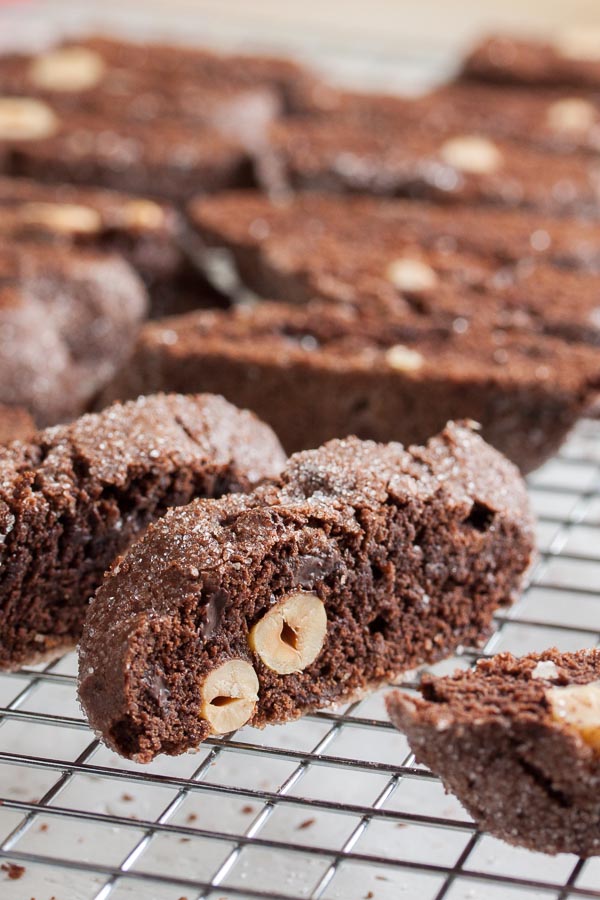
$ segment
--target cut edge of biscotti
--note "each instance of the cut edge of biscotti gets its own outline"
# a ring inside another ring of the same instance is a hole
[[[385,699],[391,721],[406,736],[418,762],[427,765],[459,799],[481,828],[509,843],[546,853],[573,853],[586,857],[600,854],[600,805],[596,788],[600,774],[600,651],[595,648],[563,653],[555,648],[519,657],[506,652],[479,661],[473,669],[459,670],[448,676],[423,675],[418,694],[395,690]]]

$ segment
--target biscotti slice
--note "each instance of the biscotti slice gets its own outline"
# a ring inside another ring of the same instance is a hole
[[[85,416],[71,424],[39,432],[28,442],[17,442],[0,448],[0,607],[3,625],[0,637],[0,668],[5,669],[58,653],[77,641],[89,599],[111,563],[144,529],[170,507],[184,504],[197,497],[219,497],[229,491],[247,490],[261,479],[278,475],[285,457],[273,432],[249,413],[240,411],[218,396],[159,395],[112,407],[99,414]]]
[[[211,197],[199,198],[190,205],[190,217],[203,244],[212,247],[225,247],[232,252],[243,279],[260,293],[269,294],[263,288],[273,277],[273,254],[267,248],[285,246],[301,254],[303,245],[310,249],[317,263],[322,253],[326,255],[330,241],[351,243],[358,258],[378,247],[390,252],[409,247],[437,250],[450,261],[454,255],[483,257],[482,266],[511,266],[542,261],[556,267],[600,272],[600,227],[599,223],[572,218],[556,218],[525,211],[471,207],[460,214],[452,207],[412,201],[306,192],[275,201],[257,193],[232,191]]]
[[[231,88],[251,90],[268,89],[275,92],[284,110],[288,112],[311,111],[332,104],[336,91],[309,68],[291,59],[266,55],[219,53],[212,49],[153,42],[141,43],[100,35],[65,43],[57,52],[75,47],[99,57],[105,71],[134,71],[156,76],[167,82],[188,79],[205,88],[227,85]]]
[[[480,827],[506,842],[549,854],[572,853],[585,857],[600,853],[600,649],[564,653],[555,649],[516,658],[507,652],[479,662],[475,668],[446,677],[423,676],[420,688],[422,697],[396,691],[386,700],[392,722],[406,735],[417,760],[440,776],[447,790],[454,792]]]
[[[468,54],[462,66],[462,78],[480,81],[534,87],[586,88],[596,90],[600,85],[600,35],[597,28],[587,25],[583,27],[570,27],[561,30],[554,40],[539,40],[502,34],[490,36],[480,41]]]
[[[268,123],[282,110],[283,102],[276,87],[268,81],[246,84],[228,72],[226,62],[211,78],[184,71],[166,72],[158,66],[134,66],[125,58],[120,65],[107,58],[112,54],[84,45],[72,44],[52,48],[37,54],[13,54],[0,56],[0,95],[17,97],[28,96],[50,102],[53,108],[66,115],[86,111],[116,120],[158,124],[166,120],[212,127],[252,143],[260,140]]]
[[[242,145],[213,129],[169,120],[154,122],[136,122],[83,111],[63,112],[47,101],[32,97],[14,97],[0,95],[0,163],[4,174],[32,177],[37,180],[99,186],[181,203],[186,202],[194,191],[217,191],[226,187],[245,187],[250,181],[247,154]]]
[[[153,316],[179,313],[195,307],[225,305],[225,299],[190,262],[181,248],[182,220],[173,206],[144,197],[68,184],[48,184],[23,178],[0,177],[0,234],[9,240],[49,242],[119,253],[134,267],[148,288]]]
[[[506,138],[491,138],[484,133],[456,128],[438,131],[413,128],[410,124],[392,124],[367,130],[361,122],[331,120],[322,117],[308,120],[289,120],[276,123],[269,130],[269,149],[260,167],[260,177],[266,189],[272,192],[306,189],[419,198],[445,202],[490,205],[496,207],[530,209],[553,215],[583,215],[598,217],[600,210],[597,187],[597,164],[587,153],[572,153],[568,157],[547,153]]]
[[[0,403],[25,407],[40,426],[55,424],[80,414],[129,357],[141,321],[145,315],[148,300],[143,285],[131,267],[117,256],[80,249],[27,242],[12,243],[7,240],[0,250]]]
[[[451,424],[425,447],[404,448],[398,444],[380,445],[351,438],[291,457],[279,480],[246,496],[231,496],[218,501],[198,501],[170,513],[147,532],[108,574],[90,607],[80,647],[80,698],[92,726],[119,754],[147,763],[158,753],[179,754],[213,734],[225,734],[247,723],[260,727],[289,720],[318,708],[344,702],[422,662],[445,657],[460,643],[478,643],[488,631],[494,610],[513,601],[533,551],[532,525],[525,488],[515,468],[467,428]]]
[[[333,437],[351,435],[378,440],[422,441],[441,428],[449,418],[468,417],[481,423],[485,438],[526,471],[535,468],[556,451],[575,422],[590,406],[600,389],[600,361],[597,348],[569,344],[554,337],[490,325],[489,319],[472,320],[467,330],[427,326],[417,315],[399,320],[359,316],[329,304],[310,304],[304,307],[265,303],[229,311],[200,311],[143,325],[131,360],[102,395],[105,402],[160,390],[220,392],[233,402],[253,410],[273,426],[288,452],[315,446]]]
[[[339,91],[323,114],[326,118],[359,123],[365,129],[411,128],[416,131],[445,134],[449,131],[484,135],[489,138],[504,138],[545,151],[562,153],[579,151],[597,154],[599,146],[600,105],[597,94],[587,90],[550,89],[539,91],[525,91],[518,87],[484,84],[473,81],[460,81],[447,84],[418,97]]]
[[[377,235],[373,226],[366,242],[364,232],[353,234],[328,222],[321,231],[315,227],[317,220],[300,207],[296,214],[298,230],[277,227],[277,212],[271,228],[266,218],[264,231],[253,241],[253,220],[248,222],[243,204],[238,217],[227,216],[228,206],[226,197],[219,222],[219,198],[206,202],[201,200],[191,205],[191,214],[201,231],[207,221],[213,232],[208,239],[219,240],[233,253],[242,283],[262,296],[303,304],[317,297],[360,312],[406,318],[414,314],[433,325],[465,331],[473,319],[487,314],[491,330],[496,325],[558,335],[566,339],[600,345],[600,309],[596,280],[587,273],[564,272],[532,258],[513,265],[472,252],[441,245],[424,246],[382,221]],[[248,239],[241,232],[246,224]]]

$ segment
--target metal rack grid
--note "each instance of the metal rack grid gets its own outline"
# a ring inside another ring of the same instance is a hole
[[[12,881],[6,868],[0,872],[1,900],[127,900],[209,900],[248,898],[299,900],[398,900],[460,900],[600,898],[600,860],[584,862],[568,855],[550,858],[509,847],[479,832],[455,799],[445,795],[438,780],[415,762],[404,740],[385,720],[381,692],[338,711],[321,712],[295,723],[259,731],[246,728],[225,739],[209,740],[199,752],[174,759],[160,758],[147,768],[122,761],[99,743],[83,722],[76,700],[73,654],[45,667],[0,676],[0,858],[26,868],[21,878]],[[583,421],[559,455],[530,478],[531,497],[539,517],[540,556],[521,601],[496,619],[496,629],[482,652],[594,646],[600,639],[600,422]],[[438,672],[473,663],[479,654],[466,648],[454,659],[434,667]],[[408,689],[415,688],[415,675],[402,683]]]

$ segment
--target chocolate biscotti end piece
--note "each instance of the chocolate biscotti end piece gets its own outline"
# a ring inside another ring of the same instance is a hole
[[[514,601],[533,550],[532,524],[525,488],[515,468],[468,428],[452,424],[424,447],[405,448],[349,438],[292,456],[278,481],[247,495],[229,496],[217,501],[197,501],[164,517],[111,569],[92,602],[80,646],[80,698],[93,728],[121,755],[146,763],[159,753],[180,754],[213,734],[227,733],[247,723],[260,727],[293,719],[312,710],[347,701],[417,665],[449,655],[459,643],[478,644],[488,632],[493,611]]]
[[[10,669],[39,658],[53,656],[77,641],[88,601],[111,563],[148,525],[172,506],[183,504],[199,496],[218,497],[230,491],[247,490],[262,479],[277,476],[286,459],[273,432],[250,413],[238,410],[219,396],[158,395],[111,407],[100,414],[85,416],[71,424],[39,431],[30,442],[16,442],[0,448],[0,605],[3,626],[0,638],[0,669]]]
[[[573,853],[585,857],[600,854],[600,798],[597,790],[600,779],[600,649],[563,653],[555,649],[516,658],[507,652],[479,662],[473,669],[440,678],[424,675],[421,684],[421,697],[394,691],[386,701],[392,722],[406,734],[417,761],[428,766],[460,800],[481,828],[509,843],[550,854]]]

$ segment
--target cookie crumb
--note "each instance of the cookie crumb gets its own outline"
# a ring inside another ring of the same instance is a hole
[[[132,795],[128,793],[123,793],[121,796],[121,800],[124,802],[132,802],[134,799],[133,795]]]
[[[303,830],[307,829],[311,827],[315,824],[316,820],[315,818],[309,818],[300,823],[297,827],[297,830]]]
[[[250,805],[246,805],[242,807],[241,812],[246,815],[250,814],[254,812],[254,807]]]
[[[195,813],[191,813],[187,816],[186,821],[190,823],[194,822],[198,819],[198,815]]]
[[[10,880],[17,880],[21,878],[25,874],[26,868],[23,866],[13,863],[3,863],[0,865],[0,869],[5,872]]]

